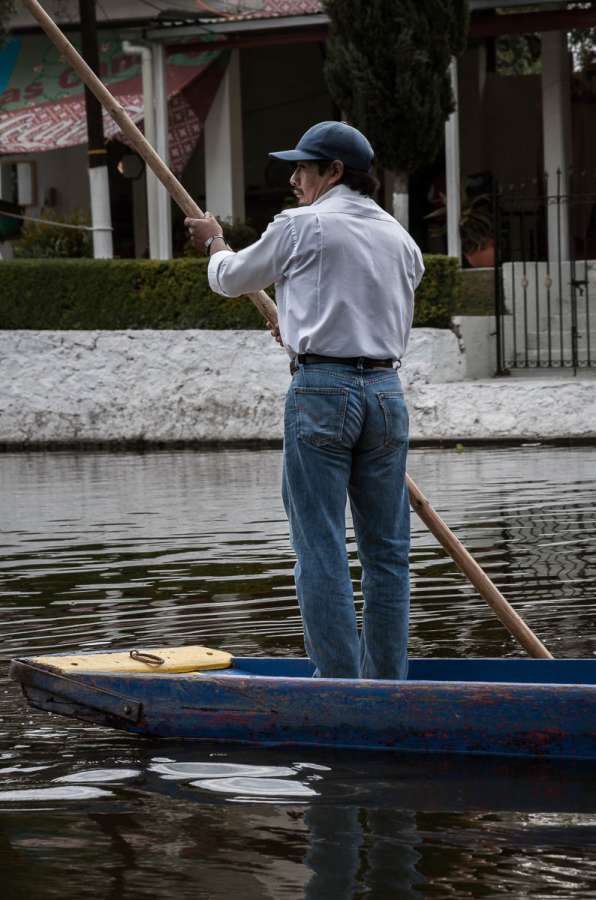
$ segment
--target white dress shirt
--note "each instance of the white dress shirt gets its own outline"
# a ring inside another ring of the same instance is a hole
[[[286,210],[277,215],[257,242],[236,253],[225,250],[214,253],[210,258],[208,270],[209,283],[214,292],[230,297],[257,291],[275,282],[280,332],[285,347],[291,355],[309,353],[340,357],[362,356],[377,359],[400,359],[404,353],[412,323],[414,292],[422,277],[424,268],[419,248],[404,228],[373,200],[341,184],[331,189],[310,205]]]

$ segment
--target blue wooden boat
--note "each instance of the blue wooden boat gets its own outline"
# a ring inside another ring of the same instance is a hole
[[[36,708],[150,737],[268,745],[294,745],[379,750],[596,759],[596,660],[486,659],[412,659],[407,681],[312,678],[313,668],[308,658],[237,658],[203,648],[84,654],[76,657],[61,655],[13,660],[10,670],[30,704]],[[197,664],[175,665],[165,657],[178,653]],[[110,663],[118,655],[123,666]]]

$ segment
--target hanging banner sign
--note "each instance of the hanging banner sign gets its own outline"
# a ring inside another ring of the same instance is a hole
[[[32,153],[74,146],[87,142],[84,87],[79,77],[59,55],[58,51],[45,35],[27,35],[10,37],[0,51],[0,154]],[[172,168],[180,173],[193,149],[203,122],[181,92],[222,56],[220,50],[209,50],[181,52],[177,50],[167,56],[167,93],[170,100],[170,152]],[[98,36],[102,79],[135,122],[141,124],[144,114],[140,57],[128,55],[121,49],[124,36],[111,32],[100,32]],[[104,111],[104,132],[107,139],[120,136],[117,124]],[[76,35],[70,37],[75,47],[80,48],[80,37]]]

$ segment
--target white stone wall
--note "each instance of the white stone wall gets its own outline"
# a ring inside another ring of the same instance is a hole
[[[265,331],[194,331],[62,332],[0,331],[0,444],[24,444],[144,441],[148,442],[274,440],[282,437],[283,400],[289,381],[288,358]],[[596,381],[541,382],[528,379],[464,382],[464,358],[456,336],[451,331],[415,328],[400,375],[407,390],[412,438],[424,440],[558,437],[596,435]]]
[[[496,322],[495,316],[454,316],[452,320],[452,326],[459,339],[459,344],[464,358],[465,380],[484,379],[491,378],[496,374],[497,368]]]
[[[45,332],[0,332],[0,442],[151,441],[274,439],[280,437],[281,400],[289,378],[284,352],[276,346],[268,333],[211,331]]]
[[[508,440],[517,439],[540,440],[568,438],[596,438],[596,379],[583,380],[570,377],[564,380],[529,378],[510,378],[482,381],[469,381],[452,384],[415,385],[408,393],[412,438],[423,440]]]
[[[465,364],[465,356],[462,350],[461,343],[453,332],[447,329],[427,328],[418,328],[412,330],[407,350],[400,372],[400,376],[405,388],[415,384],[459,382],[466,377]]]

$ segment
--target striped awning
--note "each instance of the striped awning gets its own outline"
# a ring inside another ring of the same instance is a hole
[[[84,89],[78,75],[60,57],[57,50],[44,34],[11,37],[0,51],[0,154],[35,153],[83,144],[87,142]],[[167,93],[169,100],[169,141],[170,165],[177,174],[181,172],[194,149],[222,73],[222,52],[218,50],[183,51],[176,49],[167,56]],[[101,78],[141,130],[144,114],[140,57],[125,54],[122,49],[123,36],[112,32],[99,32]],[[122,139],[118,125],[104,112],[104,130],[106,139]],[[80,43],[76,34],[71,40],[77,47]],[[202,89],[197,90],[199,80]]]

